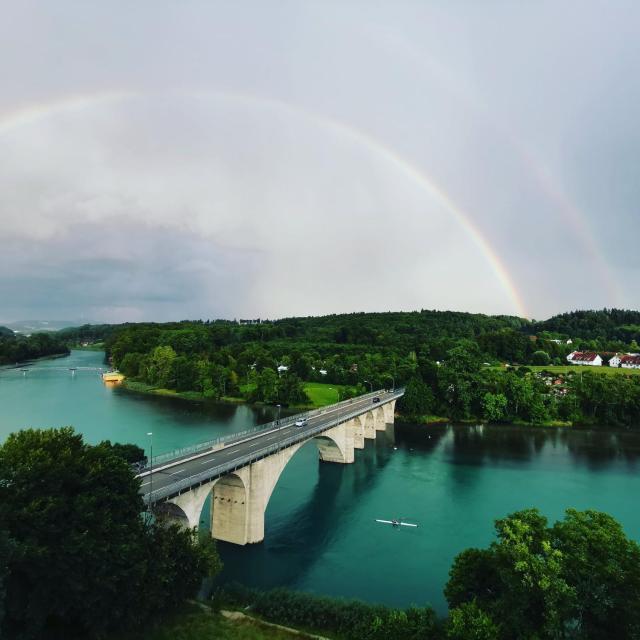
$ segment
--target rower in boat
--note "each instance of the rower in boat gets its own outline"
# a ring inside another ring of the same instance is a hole
[[[396,528],[403,526],[408,527],[416,528],[419,526],[416,524],[402,521],[401,519],[394,519],[388,520],[380,519],[376,519],[376,522],[385,524],[389,524]]]

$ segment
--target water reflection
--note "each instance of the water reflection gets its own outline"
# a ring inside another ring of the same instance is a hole
[[[232,579],[259,587],[270,587],[274,585],[295,585],[302,576],[307,574],[312,566],[322,558],[325,551],[334,543],[339,533],[341,523],[348,523],[355,504],[375,489],[382,476],[381,471],[390,462],[394,441],[383,432],[378,432],[376,441],[367,443],[365,449],[356,451],[357,464],[348,465],[321,463],[317,458],[317,448],[314,442],[307,443],[291,460],[273,494],[265,516],[265,541],[259,544],[242,547],[222,542],[218,543],[220,554],[226,567],[216,582],[222,583]],[[310,464],[317,464],[317,476],[309,497],[289,512],[286,506],[287,497],[295,490],[297,497],[304,493],[304,486],[309,484],[308,476],[314,474]]]
[[[560,434],[560,440],[575,460],[586,463],[592,469],[596,470],[609,466],[612,462],[624,461],[633,468],[637,465],[640,457],[640,440],[638,434],[630,433],[591,430],[580,431],[562,430]]]
[[[434,450],[442,443],[453,465],[481,465],[500,462],[521,464],[539,457],[547,457],[567,451],[576,462],[585,463],[591,468],[597,469],[615,462],[623,461],[635,466],[640,458],[640,433],[628,432],[619,432],[603,429],[592,429],[525,427],[514,425],[497,426],[471,425],[403,425],[398,425],[396,438],[399,445],[427,453]]]
[[[427,427],[423,425],[416,425],[403,423],[395,426],[395,442],[399,446],[410,450],[413,449],[424,452],[429,452],[435,450],[438,446],[443,438],[450,432],[450,427],[446,425],[431,425]]]

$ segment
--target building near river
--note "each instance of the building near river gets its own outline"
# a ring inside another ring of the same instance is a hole
[[[609,364],[610,367],[616,367],[636,369],[640,369],[640,354],[632,354],[616,354],[610,359]]]
[[[574,351],[567,356],[567,360],[570,364],[586,366],[602,366],[602,357],[594,352],[584,352]]]

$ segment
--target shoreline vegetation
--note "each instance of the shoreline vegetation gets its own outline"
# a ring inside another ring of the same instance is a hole
[[[201,392],[189,391],[178,391],[156,386],[136,380],[124,379],[119,386],[122,390],[147,395],[174,398],[191,402],[202,403],[211,402],[227,404],[240,404],[258,407],[275,405],[261,401],[252,401],[241,395],[232,396],[228,395],[215,398]],[[292,404],[285,407],[289,410],[310,410],[333,404],[338,402],[343,388],[339,385],[308,382],[303,384],[304,390],[310,401],[306,403]],[[251,393],[251,388],[247,385],[240,389],[245,393]]]
[[[0,365],[0,369],[10,369],[27,365],[43,361],[57,359],[65,358],[69,356],[69,352],[60,352],[33,358],[13,363],[3,364]]]
[[[569,421],[556,420],[541,422],[529,422],[522,420],[517,420],[509,422],[492,422],[475,418],[455,420],[445,416],[436,415],[408,416],[396,411],[395,418],[396,424],[419,427],[448,425],[455,426],[467,426],[472,425],[497,427],[553,428],[594,429],[613,431],[627,430],[614,425],[594,423],[576,423]],[[178,392],[174,390],[155,387],[151,385],[137,381],[125,380],[118,386],[123,390],[134,393],[179,399],[189,402],[200,403],[212,402],[217,403],[243,405],[254,407],[274,406],[263,402],[251,402],[240,396],[228,396],[220,398],[210,398],[196,392]],[[333,402],[319,402],[311,404],[288,406],[287,410],[297,410],[301,411],[323,407]],[[308,383],[316,388],[323,386],[316,383]]]
[[[36,361],[44,358],[61,357],[67,356],[70,352],[67,342],[61,336],[48,333],[38,333],[28,336],[16,334],[10,330],[0,326],[0,365],[9,365],[14,366]]]

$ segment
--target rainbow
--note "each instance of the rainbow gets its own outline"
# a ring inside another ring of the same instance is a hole
[[[460,81],[452,72],[450,68],[445,66],[432,56],[422,47],[401,35],[387,29],[381,30],[369,27],[365,31],[375,43],[391,48],[395,52],[425,71],[453,96],[483,118],[490,127],[504,138],[515,152],[527,170],[529,176],[547,200],[551,202],[578,239],[589,256],[610,299],[614,306],[623,306],[623,294],[610,266],[606,261],[588,224],[586,217],[570,199],[563,188],[556,182],[546,169],[543,162],[536,158],[521,139],[501,122],[497,122],[493,114],[481,100],[468,92],[468,85]]]
[[[477,247],[490,266],[497,280],[513,305],[516,313],[522,317],[527,317],[526,307],[503,262],[468,214],[456,204],[451,198],[434,180],[382,142],[368,134],[350,125],[281,100],[248,94],[224,91],[174,91],[175,95],[198,99],[234,101],[252,108],[268,108],[303,119],[337,133],[375,155],[382,158],[402,172],[415,184],[449,212]],[[0,135],[34,123],[57,114],[84,110],[142,96],[143,94],[130,91],[113,91],[91,95],[77,95],[47,103],[27,106],[4,115],[0,114]]]

